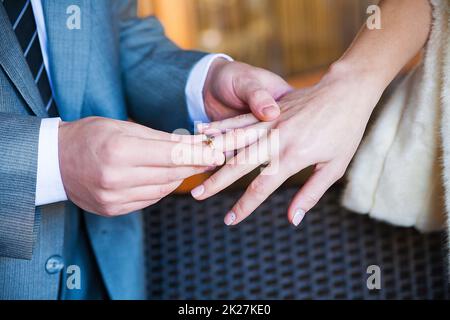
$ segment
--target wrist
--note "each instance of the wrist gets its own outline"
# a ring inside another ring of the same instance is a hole
[[[344,59],[340,59],[331,65],[327,74],[328,75],[335,78],[357,81],[371,87],[377,91],[382,92],[386,89],[389,84],[393,79],[385,75],[382,70],[371,67],[369,62],[365,63],[355,63],[352,61]]]
[[[59,132],[61,129],[62,128],[68,127],[67,126],[69,123],[68,122],[60,121],[59,124]]]
[[[60,121],[58,131],[58,140],[59,150],[61,150],[61,146],[64,139],[65,134],[70,123],[68,122]]]
[[[70,154],[73,154],[72,151],[75,142],[74,127],[76,128],[78,122],[68,122],[60,121],[59,127],[58,142],[58,157],[61,176],[62,181],[65,189],[67,178],[67,170],[70,169],[70,165],[68,165],[72,159],[71,158]],[[67,195],[68,193],[66,189]]]
[[[391,81],[375,70],[364,66],[365,65],[360,66],[349,61],[343,60],[342,59],[332,64],[322,81],[340,84],[350,87],[348,92],[356,92],[360,95],[363,95],[370,102],[369,105],[375,106],[380,99],[383,93]]]

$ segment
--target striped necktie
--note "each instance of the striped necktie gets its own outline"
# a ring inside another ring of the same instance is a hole
[[[41,49],[35,20],[32,6],[30,0],[2,0],[5,9],[22,50],[39,91],[43,102],[50,117],[54,117],[58,116],[57,108],[53,96],[48,76],[46,71]]]

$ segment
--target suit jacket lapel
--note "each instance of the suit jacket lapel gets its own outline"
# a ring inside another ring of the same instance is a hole
[[[47,30],[48,42],[48,49],[50,69],[54,90],[54,95],[57,102],[60,115],[65,120],[70,121],[77,120],[80,118],[88,72],[91,21],[90,17],[91,9],[91,1],[87,0],[42,0],[43,7]],[[71,13],[67,11],[70,6],[76,6],[80,9],[81,29],[69,29],[67,25],[68,18],[70,18]]]
[[[37,87],[35,83],[32,75],[24,56],[3,6],[4,5],[0,5],[0,65],[16,87],[30,109],[39,117],[47,117],[47,113],[44,106]]]

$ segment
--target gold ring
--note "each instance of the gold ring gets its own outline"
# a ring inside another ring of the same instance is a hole
[[[214,142],[215,140],[215,136],[210,135],[208,137],[207,135],[207,139],[204,142],[205,144],[213,149],[215,149],[215,146]]]

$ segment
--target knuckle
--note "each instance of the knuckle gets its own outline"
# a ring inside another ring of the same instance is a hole
[[[251,92],[250,92],[249,96],[249,100],[253,101],[257,101],[265,97],[266,95],[264,90],[262,89],[258,89]]]
[[[245,211],[245,209],[242,201],[238,201],[240,202],[237,202],[233,209],[233,211],[236,215],[237,219],[241,218],[246,216]]]
[[[263,196],[264,196],[266,189],[265,184],[259,179],[255,179],[250,185],[249,189],[253,196],[255,196],[259,198]]]
[[[165,197],[172,192],[172,188],[168,185],[162,185],[157,187],[157,191],[156,192],[157,198],[163,198]]]
[[[220,180],[221,180],[218,174],[214,174],[206,180],[204,184],[205,188],[205,194],[209,194],[215,192],[219,187],[220,189]]]
[[[219,178],[217,174],[215,174],[208,178],[208,180],[203,184],[205,185],[205,189],[210,191],[214,190],[214,189],[219,183]]]
[[[247,76],[245,73],[241,73],[241,71],[238,75],[233,78],[233,86],[237,88],[245,88],[245,85],[246,87],[248,81]]]
[[[117,186],[118,182],[118,180],[113,170],[109,170],[108,168],[104,168],[100,171],[98,181],[99,185],[102,189],[109,190],[113,189]]]
[[[113,137],[111,137],[104,142],[101,148],[101,154],[103,162],[107,164],[111,164],[116,163],[121,160],[122,155],[123,153],[119,151],[124,148],[123,147],[122,139],[117,137],[111,138]]]
[[[108,164],[112,163],[115,157],[117,148],[117,142],[111,139],[109,139],[102,145],[101,149],[101,153],[102,159],[104,163]]]
[[[259,83],[262,76],[264,75],[265,71],[264,69],[258,67],[247,65],[246,75],[249,80],[250,81],[254,83],[256,81]]]
[[[165,175],[162,179],[164,184],[168,184],[174,181],[177,181],[178,179],[178,175],[180,174],[176,173],[172,173]]]
[[[320,200],[320,198],[318,195],[310,193],[304,194],[302,199],[308,206],[312,207],[316,205]]]
[[[94,194],[94,199],[100,207],[104,208],[106,207],[110,207],[113,201],[111,196],[108,191],[100,190]]]
[[[290,175],[296,174],[310,164],[314,162],[311,158],[311,154],[303,147],[298,148],[290,147],[283,151],[282,161],[283,166]],[[288,159],[288,161],[284,160],[283,159]]]
[[[177,173],[170,171],[166,172],[166,173],[158,175],[153,175],[149,176],[146,180],[149,186],[153,185],[154,184],[167,184],[171,182],[174,177]]]
[[[301,170],[301,166],[299,164],[299,158],[297,158],[291,154],[286,155],[286,159],[291,159],[288,161],[282,161],[282,168],[285,173],[289,176],[296,174]]]

